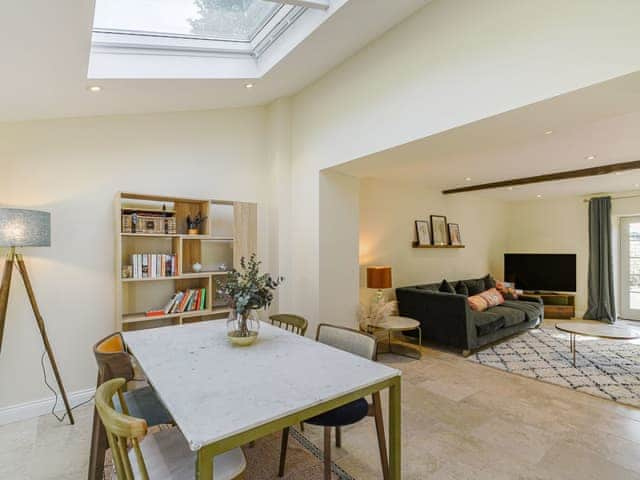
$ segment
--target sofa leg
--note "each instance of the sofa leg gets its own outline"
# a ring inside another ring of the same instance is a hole
[[[465,357],[465,358],[471,355],[472,353],[472,351],[470,350],[463,350],[462,353],[463,357]]]

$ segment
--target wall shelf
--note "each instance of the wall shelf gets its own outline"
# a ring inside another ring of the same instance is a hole
[[[419,248],[423,249],[430,248],[450,248],[448,249],[455,248],[453,249],[465,248],[465,245],[419,245],[417,241],[416,243],[415,240],[412,244],[413,249],[414,248]]]

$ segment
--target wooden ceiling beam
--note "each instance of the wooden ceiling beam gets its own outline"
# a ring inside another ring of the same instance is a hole
[[[501,188],[553,181],[596,176],[630,170],[640,169],[640,161],[627,162],[604,165],[582,169],[513,179],[495,182],[442,190],[442,194],[452,194],[475,191]]]

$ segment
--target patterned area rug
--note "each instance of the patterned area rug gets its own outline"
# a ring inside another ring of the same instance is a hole
[[[516,337],[472,355],[468,359],[481,364],[572,389],[632,406],[640,407],[640,344],[636,341],[618,341],[576,336],[576,367],[573,366],[569,343],[569,335],[552,328],[541,328],[528,331]]]
[[[286,461],[284,480],[322,480],[324,471],[322,451],[303,434],[294,428],[291,428]],[[247,468],[244,474],[245,479],[257,480],[280,479],[277,474],[278,470],[281,439],[280,432],[273,435],[257,440],[252,447],[247,446],[243,447],[247,462]],[[337,463],[332,463],[332,480],[356,480],[352,476],[340,467]],[[112,464],[112,460],[109,451],[107,451],[105,466],[105,479],[116,480],[115,469]],[[170,427],[153,427],[157,429],[172,428]]]

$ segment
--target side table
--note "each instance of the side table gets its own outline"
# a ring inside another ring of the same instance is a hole
[[[393,353],[411,358],[421,359],[421,352],[419,347],[415,350],[416,356],[408,355],[402,352],[394,351],[392,345],[393,345],[392,338],[392,332],[403,332],[407,331],[418,330],[418,346],[422,346],[422,334],[420,322],[411,318],[399,316],[388,316],[380,324],[369,326],[369,331],[379,329],[387,331],[388,337],[389,353]]]

